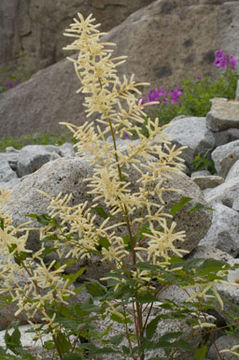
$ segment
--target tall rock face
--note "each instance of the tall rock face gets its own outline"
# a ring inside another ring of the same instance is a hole
[[[222,48],[239,58],[239,1],[207,0],[158,0],[132,14],[121,24],[113,28],[105,39],[118,45],[114,55],[128,55],[128,61],[119,68],[120,75],[135,73],[137,80],[151,82],[152,86],[179,85],[181,80],[189,75],[193,76],[207,74],[217,70],[213,65],[214,57],[214,51]],[[63,130],[58,124],[61,120],[79,124],[87,120],[84,114],[83,99],[82,95],[77,95],[76,91],[80,86],[71,62],[63,60],[36,73],[31,79],[0,95],[0,136],[18,136],[23,134],[40,132],[49,133],[58,133]],[[62,33],[48,32],[49,36],[48,42],[38,39],[34,46],[43,50],[43,46],[57,46],[54,39],[63,38]],[[51,21],[48,15],[49,27],[53,24],[56,13],[52,12]],[[55,0],[56,8],[60,8],[59,2],[64,0]],[[99,0],[93,4],[101,4],[107,1]],[[108,0],[105,10],[113,0]],[[41,0],[36,0],[35,5],[40,4]],[[29,4],[33,5],[33,0],[29,0]],[[129,1],[120,0],[125,4]],[[17,0],[8,3],[14,4]],[[122,8],[118,6],[114,10]],[[41,19],[47,19],[42,15]],[[120,4],[119,0],[114,2]]]
[[[117,43],[116,55],[123,53],[128,55],[128,61],[121,67],[122,71],[129,74],[133,71],[143,79],[155,85],[178,84],[184,77],[208,74],[214,74],[217,69],[212,65],[214,61],[214,51],[222,48],[232,53],[239,58],[239,1],[209,0],[157,0],[146,8],[140,10],[129,16],[129,18],[110,32],[108,39]]]
[[[67,40],[62,35],[63,31],[71,23],[72,19],[79,10],[86,16],[93,13],[98,23],[102,23],[102,30],[107,31],[121,23],[130,14],[138,9],[151,3],[154,0],[135,0],[131,1],[125,0],[58,0],[51,1],[41,0],[0,0],[0,72],[0,77],[1,81],[0,85],[4,85],[10,75],[13,75],[17,70],[17,74],[20,78],[23,72],[26,72],[26,76],[38,70],[54,63],[63,57],[62,47],[65,45]]]

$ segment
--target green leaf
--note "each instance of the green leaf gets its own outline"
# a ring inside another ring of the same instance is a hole
[[[104,237],[100,237],[99,240],[99,246],[100,244],[101,248],[104,248],[109,249],[110,245],[110,243],[108,239]]]
[[[168,333],[167,333],[159,338],[160,341],[165,340],[167,341],[170,340],[174,339],[180,336],[181,335],[183,334],[180,332],[170,332]]]
[[[51,340],[47,341],[45,341],[44,344],[44,348],[46,348],[48,350],[54,350],[55,349],[55,345],[53,341]]]
[[[112,336],[109,340],[111,344],[112,342],[112,344],[117,346],[123,341],[124,337],[124,335],[114,335],[116,336]]]
[[[0,227],[4,232],[4,218],[0,218]]]
[[[213,209],[204,205],[200,203],[196,203],[194,206],[186,210],[187,213],[189,213],[193,211],[208,210],[214,211],[213,210]]]
[[[63,333],[59,331],[57,334],[56,338],[56,342],[61,353],[63,354],[67,352],[71,349],[71,344]]]
[[[149,339],[151,339],[153,335],[154,335],[157,328],[158,322],[159,322],[161,318],[160,315],[159,315],[154,318],[154,319],[149,322],[146,328],[146,337]]]
[[[130,353],[130,352],[129,348],[124,345],[122,347],[122,351],[127,355],[131,354]]]
[[[110,218],[108,217],[112,217],[111,215],[107,214],[103,208],[101,207],[93,207],[92,210],[93,211],[99,216],[105,219]]]
[[[79,360],[81,359],[79,355],[79,352],[78,354],[76,353],[67,353],[69,354],[64,354],[63,359],[64,360]]]
[[[123,313],[119,311],[115,312],[110,315],[112,316],[110,316],[112,320],[118,323],[124,324],[128,323],[132,323],[132,321]]]
[[[79,277],[85,272],[86,268],[87,267],[83,267],[75,273],[65,274],[62,275],[62,277],[66,280],[68,280],[68,285],[70,285],[75,282],[76,282]],[[72,265],[68,263],[68,265],[66,266],[68,266]]]
[[[154,302],[158,300],[156,296],[150,291],[144,291],[139,293],[136,299],[136,301],[143,304],[145,303],[149,303]]]
[[[194,360],[205,360],[206,358],[207,350],[207,346],[205,345],[201,347],[196,350],[194,354]]]
[[[92,297],[100,297],[105,295],[106,293],[106,288],[98,282],[96,280],[95,282],[91,282],[87,284],[86,283],[86,288],[89,293]]]
[[[40,215],[36,214],[26,214],[25,216],[36,219],[38,222],[44,225],[52,225],[58,227],[60,227],[60,225],[55,218],[50,217],[47,213],[45,213]]]
[[[186,340],[181,339],[179,340],[178,340],[172,343],[172,346],[175,348],[183,350],[190,352],[194,351],[193,350],[193,349],[192,345],[185,341]]]
[[[18,324],[14,322],[15,323],[10,324],[8,328],[9,329],[6,329],[5,335],[4,337],[5,343],[8,349],[9,349],[16,354],[19,354],[19,349],[23,348],[22,347],[21,340],[21,334],[18,328]],[[14,331],[10,335],[9,330],[14,327]]]
[[[172,215],[174,215],[178,213],[186,204],[192,200],[192,198],[188,197],[181,197],[178,203],[174,204],[170,210],[169,213]]]

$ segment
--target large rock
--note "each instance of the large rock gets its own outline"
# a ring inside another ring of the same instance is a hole
[[[209,171],[205,170],[201,170],[203,171],[197,171],[192,173],[191,176],[192,180],[199,186],[201,190],[204,190],[209,188],[213,188],[223,183],[224,181],[224,179],[222,177],[214,175],[211,175]]]
[[[200,241],[199,245],[205,245],[210,246],[223,251],[235,257],[239,254],[239,216],[238,212],[225,206],[221,204],[215,204],[213,207],[213,215],[212,224],[205,237]]]
[[[43,191],[55,197],[60,192],[73,194],[72,203],[78,203],[83,201],[92,199],[87,194],[87,189],[86,184],[83,180],[91,175],[87,163],[76,157],[70,158],[60,158],[57,160],[48,162],[37,171],[23,178],[21,182],[14,187],[11,194],[11,201],[6,208],[10,210],[15,225],[25,222],[30,220],[24,215],[33,213],[42,214],[47,212],[47,207],[49,203],[49,199],[37,191],[39,190]],[[33,230],[29,236],[28,247],[33,250],[37,250],[40,246],[39,241],[39,233]]]
[[[92,0],[88,1],[80,0],[60,0],[47,2],[43,0],[10,0],[1,0],[0,5],[0,57],[1,71],[5,68],[5,72],[1,73],[2,78],[1,85],[4,85],[4,80],[8,80],[9,75],[12,75],[16,69],[19,77],[25,71],[29,74],[56,62],[64,56],[62,48],[68,41],[61,35],[65,29],[72,21],[72,19],[79,11],[83,13],[85,17],[93,13],[98,22],[102,24],[102,31],[107,31],[119,24],[130,14],[140,8],[149,4],[154,0],[136,0],[132,1],[122,0]]]
[[[183,150],[181,157],[183,158],[188,166],[190,166],[194,157],[198,153],[204,154],[208,150],[214,147],[215,141],[213,132],[209,130],[206,126],[206,119],[203,117],[179,116],[172,120],[169,125],[163,132],[167,134],[170,141],[178,146],[186,146],[187,148]]]
[[[214,163],[217,174],[225,178],[229,170],[238,159],[239,161],[239,140],[236,140],[224,145],[219,146],[212,152],[211,156]]]
[[[234,178],[230,180],[229,180],[214,188],[204,190],[205,198],[205,200],[209,203],[213,205],[216,203],[220,203],[224,205],[237,211],[239,210],[239,178]]]
[[[239,101],[233,100],[228,100],[224,98],[215,98],[211,100],[212,105],[211,108],[206,117],[207,124],[208,128],[214,131],[220,131],[231,128],[239,128]]]
[[[238,30],[239,2],[195,0],[157,0],[150,5],[136,12],[130,16],[120,25],[112,29],[105,39],[118,45],[115,55],[128,55],[128,61],[121,66],[120,73],[130,74],[135,73],[138,80],[151,82],[152,86],[179,83],[186,76],[213,72],[214,51],[221,47],[238,57],[239,41]],[[62,131],[58,121],[67,121],[75,123],[82,123],[86,120],[83,113],[82,96],[74,94],[80,85],[74,73],[72,64],[68,60],[64,60],[38,73],[28,81],[0,95],[0,118],[1,136],[8,135],[17,136],[28,133],[45,132],[45,133]],[[51,44],[56,44],[51,30],[43,39],[41,44],[45,44],[45,37],[49,38]],[[50,6],[51,24],[52,24],[52,13],[56,14]],[[38,39],[33,45],[39,45]],[[220,18],[220,26],[218,27],[218,18]]]

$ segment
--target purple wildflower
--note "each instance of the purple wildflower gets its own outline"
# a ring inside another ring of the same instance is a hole
[[[214,65],[219,68],[221,68],[224,72],[226,69],[226,67],[230,67],[236,70],[237,64],[239,60],[236,60],[234,56],[230,54],[223,54],[223,49],[219,49],[221,50],[215,51],[215,58]]]
[[[129,138],[129,135],[125,132],[123,132],[123,139],[125,139]]]
[[[201,75],[198,75],[196,76],[197,80],[201,81],[202,79]]]
[[[168,97],[169,95],[171,104],[175,103],[175,102],[179,103],[180,101],[179,96],[182,95],[182,91],[178,90],[178,89],[176,86],[172,91],[168,92]]]
[[[233,68],[235,70],[236,70],[237,64],[239,61],[239,60],[236,60],[234,56],[230,54],[228,55],[229,65],[229,66]]]
[[[9,89],[13,87],[13,83],[12,82],[8,82],[7,85],[8,90]]]

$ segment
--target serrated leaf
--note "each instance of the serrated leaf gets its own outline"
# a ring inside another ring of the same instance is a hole
[[[59,331],[57,334],[56,339],[56,340],[58,347],[59,348],[61,353],[63,354],[67,352],[71,349],[71,345],[67,338],[66,337],[64,333],[63,335],[63,333]]]
[[[188,197],[181,197],[178,203],[174,204],[170,210],[169,213],[172,215],[174,215],[178,213],[186,204],[192,200],[192,198]]]
[[[94,281],[96,282],[92,282],[88,283],[85,285],[87,290],[92,297],[100,297],[105,295],[106,293],[106,289],[103,285],[98,282]]]
[[[160,315],[154,318],[154,319],[150,321],[146,328],[146,337],[149,339],[151,339],[153,335],[154,335],[157,328],[158,322],[159,322],[161,318]]]

